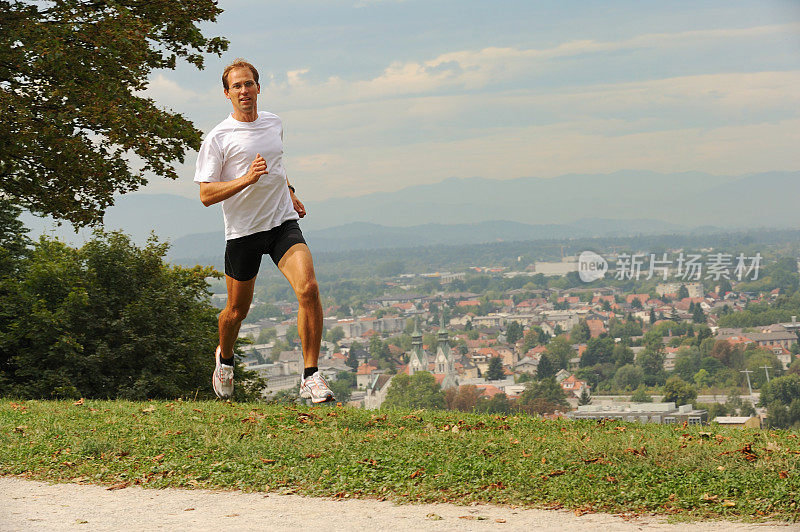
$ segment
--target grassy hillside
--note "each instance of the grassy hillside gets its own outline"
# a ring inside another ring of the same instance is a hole
[[[400,501],[486,502],[545,507],[566,507],[580,511],[647,512],[682,515],[796,519],[800,493],[800,441],[796,432],[564,421],[543,421],[524,416],[473,415],[454,412],[369,411],[337,407],[309,407],[211,402],[147,402],[100,401],[66,402],[0,400],[0,474],[51,480],[99,483],[118,489],[135,483],[149,487],[219,488],[288,492],[325,496],[389,498]]]

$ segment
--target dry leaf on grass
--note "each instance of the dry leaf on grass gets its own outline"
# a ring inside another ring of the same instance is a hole
[[[647,456],[647,452],[645,447],[643,445],[640,449],[632,448],[627,448],[626,447],[625,452],[633,454],[635,456]]]

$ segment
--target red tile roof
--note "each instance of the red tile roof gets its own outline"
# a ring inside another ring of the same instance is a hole
[[[527,356],[539,354],[544,352],[547,350],[546,346],[542,345],[538,345],[530,349],[526,354]]]
[[[376,366],[374,366],[367,364],[362,363],[359,366],[356,373],[358,375],[369,375],[374,371],[378,369]]]
[[[485,397],[490,398],[500,393],[503,393],[502,389],[490,384],[482,385],[476,385],[476,387],[482,390],[481,396]]]
[[[600,336],[600,334],[607,332],[606,328],[602,321],[598,319],[587,319],[586,322],[590,330],[590,334],[592,338],[596,338]]]

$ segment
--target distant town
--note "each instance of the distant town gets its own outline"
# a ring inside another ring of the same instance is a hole
[[[535,415],[578,418],[616,418],[630,421],[695,424],[712,422],[744,426],[761,426],[769,416],[791,420],[790,404],[765,405],[759,396],[765,384],[788,373],[800,373],[798,335],[797,306],[797,260],[783,258],[764,265],[759,280],[738,280],[726,274],[695,280],[657,280],[636,285],[640,291],[630,292],[612,282],[576,283],[578,257],[566,256],[560,261],[537,262],[515,272],[504,266],[473,266],[463,271],[389,275],[381,281],[383,293],[350,305],[327,298],[319,369],[332,383],[340,401],[372,410],[385,404],[499,412],[525,411]],[[293,301],[266,301],[255,298],[249,319],[241,328],[243,366],[266,379],[265,398],[290,399],[299,384],[302,365]],[[224,305],[224,294],[212,296],[216,305]]]

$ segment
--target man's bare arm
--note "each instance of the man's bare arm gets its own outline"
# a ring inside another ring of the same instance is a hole
[[[302,219],[306,215],[306,211],[304,206],[296,196],[293,188],[289,182],[287,177],[286,183],[288,188],[289,186],[290,197],[292,201],[294,209]]]
[[[261,176],[267,173],[266,166],[266,161],[259,153],[250,166],[249,170],[245,175],[230,181],[220,182],[204,182],[200,183],[200,198],[204,206],[210,206],[229,198],[249,186],[257,182]]]

